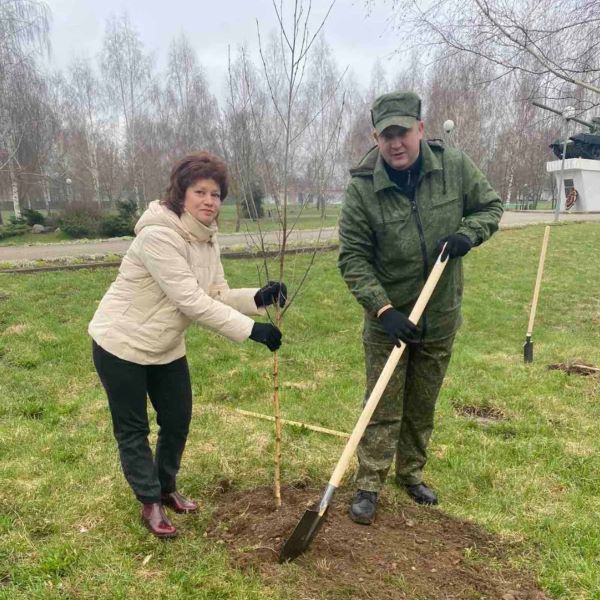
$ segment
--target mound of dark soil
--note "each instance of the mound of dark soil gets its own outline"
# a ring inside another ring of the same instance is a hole
[[[531,574],[520,572],[510,566],[510,557],[516,550],[471,523],[452,518],[437,509],[419,507],[408,503],[393,507],[382,500],[375,525],[367,527],[354,524],[347,515],[350,492],[338,492],[317,537],[313,541],[308,552],[290,564],[278,565],[279,551],[305,510],[319,499],[319,491],[288,486],[282,490],[283,506],[278,510],[274,508],[272,490],[268,488],[240,491],[230,490],[223,494],[207,530],[207,536],[227,544],[234,564],[241,569],[255,569],[266,583],[285,590],[285,597],[301,600],[316,599],[404,599],[419,600],[456,599],[543,600],[548,597],[538,589]]]
[[[547,365],[549,370],[561,370],[569,374],[576,374],[584,376],[596,376],[600,375],[600,368],[584,362],[577,362],[573,363],[560,363]]]
[[[491,422],[504,420],[506,417],[504,413],[501,409],[494,407],[470,405],[455,405],[455,410],[458,414],[478,420],[486,423]]]

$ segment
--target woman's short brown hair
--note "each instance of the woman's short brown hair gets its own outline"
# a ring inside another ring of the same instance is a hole
[[[187,155],[173,166],[170,176],[170,182],[165,197],[161,200],[161,204],[165,205],[179,216],[184,212],[183,204],[186,190],[197,181],[201,179],[212,179],[220,186],[221,200],[226,198],[228,191],[228,174],[225,162],[217,155],[204,151]]]

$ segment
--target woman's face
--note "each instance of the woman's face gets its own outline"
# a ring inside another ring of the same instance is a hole
[[[221,193],[219,184],[214,179],[199,179],[187,188],[184,198],[184,209],[188,211],[191,215],[206,226],[210,226],[218,216],[221,205]]]

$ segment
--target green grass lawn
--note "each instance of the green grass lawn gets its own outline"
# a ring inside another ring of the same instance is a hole
[[[0,275],[0,599],[191,598],[289,598],[285,591],[262,582],[252,572],[240,573],[229,565],[226,549],[202,536],[216,501],[216,483],[227,477],[242,489],[271,483],[272,425],[228,412],[233,407],[269,413],[271,357],[264,347],[248,342],[239,346],[199,329],[189,330],[188,351],[195,397],[194,418],[180,478],[181,489],[201,501],[200,515],[174,518],[181,535],[171,544],[153,539],[139,523],[138,508],[120,472],[104,394],[92,366],[86,325],[117,271],[106,269],[21,276]],[[600,282],[597,253],[600,246],[600,223],[553,226],[534,333],[535,363],[523,365],[522,351],[543,232],[541,225],[502,232],[466,258],[464,321],[439,403],[426,480],[440,492],[440,510],[475,522],[518,546],[511,559],[517,567],[531,569],[550,596],[570,599],[600,599],[600,379],[547,370],[547,364],[577,360],[600,366]],[[285,321],[281,358],[283,416],[349,432],[360,412],[364,380],[361,341],[361,311],[339,278],[333,252],[319,255],[307,283]],[[343,440],[288,427],[284,431],[284,480],[308,477],[319,489],[326,483],[342,449]],[[225,261],[231,285],[255,285],[257,269],[253,261]],[[465,406],[498,409],[505,419],[485,425],[460,414]],[[287,282],[292,292],[302,274],[308,258],[290,255]],[[405,497],[392,484],[383,493]]]
[[[27,233],[23,235],[15,236],[3,239],[0,240],[0,246],[12,246],[45,243],[58,243],[70,240],[71,238],[63,232],[53,232],[41,234]],[[10,217],[14,215],[13,211],[1,210],[2,218],[4,224],[8,224]],[[42,209],[40,212],[46,216],[48,211]]]
[[[504,205],[506,210],[529,210],[548,211],[555,210],[551,200],[540,200],[534,207],[531,203],[528,208],[525,203],[519,202],[515,202]]]
[[[303,208],[291,204],[288,208],[288,228],[309,229],[323,227],[336,227],[342,205],[330,205],[326,207],[326,213],[323,219],[314,205],[308,205]],[[265,216],[258,223],[249,219],[242,219],[240,232],[256,232],[259,228],[264,231],[271,231],[280,229],[280,218],[274,205],[264,205]],[[226,233],[231,233],[235,232],[236,216],[236,209],[235,205],[226,200],[219,215],[219,231]]]
[[[0,241],[0,246],[15,246],[45,243],[59,243],[72,240],[67,234],[61,231],[57,232],[53,231],[52,232],[40,234],[31,233],[27,233],[23,235],[15,236],[4,239]]]
[[[328,205],[324,219],[313,205],[302,208],[294,205],[288,207],[288,229],[317,229],[321,227],[332,227],[337,226],[341,205]],[[265,216],[257,222],[250,219],[242,219],[239,231],[242,233],[264,231],[273,231],[281,228],[279,217],[275,206],[265,205]],[[28,234],[7,238],[0,241],[0,246],[10,246],[40,243],[58,243],[72,239],[62,231],[40,234]],[[236,224],[236,208],[234,204],[226,201],[222,207],[219,219],[219,231],[223,233],[234,233]],[[7,224],[12,212],[2,210],[3,221]]]

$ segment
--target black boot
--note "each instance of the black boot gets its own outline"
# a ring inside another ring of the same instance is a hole
[[[350,508],[350,516],[353,521],[360,524],[370,525],[374,521],[378,498],[378,493],[359,489],[353,499]]]
[[[413,485],[406,485],[405,488],[408,494],[416,503],[424,505],[437,505],[438,501],[437,497],[433,490],[423,483]]]

